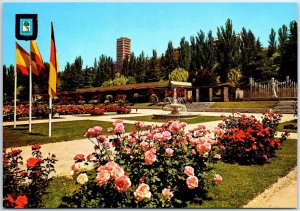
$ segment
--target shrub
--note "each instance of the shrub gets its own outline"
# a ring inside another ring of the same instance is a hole
[[[3,203],[4,207],[8,208],[12,207],[16,208],[33,207],[38,207],[39,202],[42,195],[50,180],[49,175],[53,170],[55,173],[55,168],[54,166],[56,161],[54,153],[50,157],[50,152],[47,158],[43,158],[40,149],[41,147],[38,143],[32,146],[32,157],[27,160],[26,165],[28,170],[21,170],[20,165],[24,164],[23,163],[23,159],[21,155],[22,150],[18,149],[12,150],[8,153],[6,149],[3,149]]]
[[[131,112],[131,108],[119,106],[116,107],[116,112],[119,114],[127,114]]]
[[[70,176],[82,187],[71,196],[64,198],[61,207],[84,208],[127,208],[131,207],[134,208],[185,207],[189,201],[196,201],[206,197],[207,191],[210,185],[220,184],[223,178],[214,172],[211,164],[221,157],[214,153],[216,141],[210,138],[203,138],[210,132],[200,125],[187,133],[184,130],[187,123],[176,121],[170,121],[160,127],[153,125],[150,131],[144,131],[146,125],[141,122],[135,122],[136,130],[129,133],[129,135],[125,135],[125,129],[122,120],[118,120],[113,123],[113,127],[108,129],[112,134],[112,138],[101,135],[102,129],[99,125],[89,129],[84,135],[95,145],[94,152],[86,157],[80,154],[75,156],[75,163],[72,167]],[[94,171],[86,171],[86,165],[91,162],[94,167]]]
[[[104,115],[104,109],[100,107],[95,106],[92,110],[91,108],[90,114],[93,115]]]
[[[243,114],[235,113],[227,117],[225,116],[221,116],[224,123],[220,123],[218,126],[221,130],[218,137],[219,142],[219,146],[223,160],[230,162],[237,162],[245,164],[259,163],[263,163],[275,155],[275,151],[279,148],[281,144],[286,138],[288,134],[284,133],[281,138],[275,138],[277,127],[282,115],[270,112],[263,114],[262,121],[257,120],[254,116],[247,116]]]

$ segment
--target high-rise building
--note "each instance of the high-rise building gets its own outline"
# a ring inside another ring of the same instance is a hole
[[[126,55],[130,55],[131,51],[131,41],[130,39],[125,37],[122,37],[117,39],[117,67],[121,67],[123,61],[126,57]]]

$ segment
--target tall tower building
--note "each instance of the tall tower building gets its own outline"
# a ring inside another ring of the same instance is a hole
[[[122,37],[117,39],[117,67],[119,67],[120,68],[124,59],[126,58],[126,55],[130,55],[131,51],[131,41],[130,39],[125,37]]]

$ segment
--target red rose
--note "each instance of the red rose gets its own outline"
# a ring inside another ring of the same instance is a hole
[[[75,162],[78,162],[85,161],[85,158],[83,154],[77,154],[74,158]]]
[[[8,152],[9,155],[13,155],[14,156],[19,154],[23,151],[19,149],[16,150],[14,150],[10,152]]]
[[[43,162],[43,160],[39,158],[37,158],[31,157],[33,158],[29,158],[27,161],[27,168],[30,168],[35,167],[41,163]]]
[[[27,205],[28,201],[27,202],[27,198],[24,194],[24,196],[18,196],[15,202],[17,206],[14,207],[16,208],[23,208]]]
[[[35,144],[32,146],[32,150],[38,150],[42,147],[38,144]]]
[[[14,200],[12,196],[10,195],[9,195],[4,199],[7,200],[12,204],[14,203]]]

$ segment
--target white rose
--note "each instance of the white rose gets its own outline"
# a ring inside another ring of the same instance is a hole
[[[88,180],[88,178],[86,174],[84,173],[82,174],[80,174],[77,178],[77,183],[81,184],[81,185],[85,184]]]

